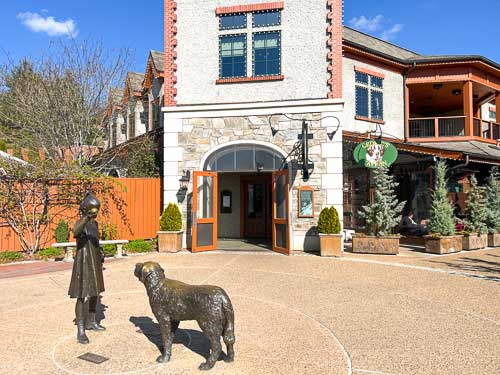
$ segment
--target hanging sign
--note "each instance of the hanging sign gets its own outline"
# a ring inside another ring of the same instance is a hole
[[[368,140],[361,143],[354,149],[354,158],[357,163],[367,168],[374,169],[384,166],[390,166],[395,162],[398,156],[398,152],[394,145],[386,141],[382,141],[379,143],[374,140]]]

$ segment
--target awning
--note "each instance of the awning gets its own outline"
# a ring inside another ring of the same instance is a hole
[[[391,143],[400,151],[426,155],[430,155],[446,159],[464,161],[469,157],[469,161],[487,164],[500,165],[500,147],[487,143],[476,141],[435,142],[429,143],[408,143],[398,139],[383,137],[383,140]],[[368,139],[366,133],[362,134],[348,131],[343,131],[343,139],[345,142],[360,143]]]

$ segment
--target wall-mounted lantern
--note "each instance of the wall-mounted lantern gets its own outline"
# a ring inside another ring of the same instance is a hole
[[[187,191],[190,180],[190,178],[191,174],[189,170],[185,170],[183,171],[183,175],[179,180],[180,186],[180,190],[185,191]]]

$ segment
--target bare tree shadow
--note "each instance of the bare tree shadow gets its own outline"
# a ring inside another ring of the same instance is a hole
[[[432,260],[431,263],[440,264],[444,265],[452,269],[463,272],[479,272],[487,275],[471,275],[471,277],[475,277],[487,280],[493,281],[500,282],[500,263],[482,259],[468,257],[464,257],[450,261]],[[491,254],[485,254],[494,257],[498,257],[498,256]]]
[[[181,344],[195,353],[207,359],[210,353],[210,342],[202,332],[188,329],[183,329],[179,328],[176,332],[174,339],[174,344]],[[162,352],[163,348],[159,324],[154,322],[150,317],[130,317],[130,321],[138,328],[138,332],[143,333],[148,339],[151,342]]]

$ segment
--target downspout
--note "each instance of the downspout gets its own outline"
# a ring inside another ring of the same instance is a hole
[[[403,92],[404,112],[404,125],[403,123],[404,131],[404,141],[407,142],[408,140],[408,136],[407,131],[406,122],[409,121],[409,108],[407,108],[406,97],[406,81],[408,76],[416,67],[416,62],[413,62],[410,68],[409,67],[403,75]],[[407,115],[408,113],[408,117],[407,119]]]

